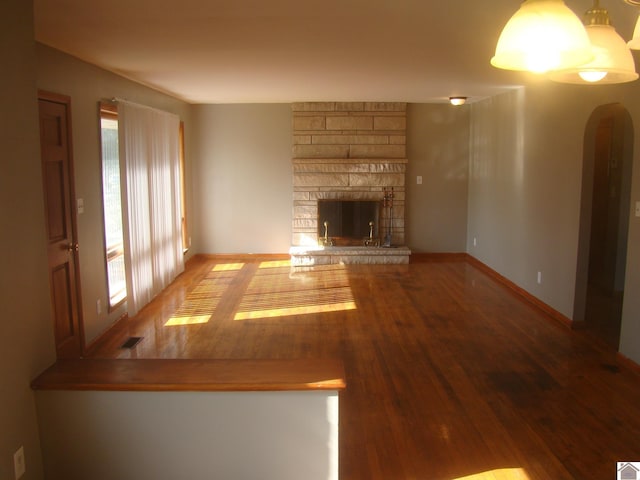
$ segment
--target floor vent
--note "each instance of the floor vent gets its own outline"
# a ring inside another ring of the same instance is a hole
[[[120,349],[131,349],[137,345],[142,339],[144,337],[130,337],[121,345]]]

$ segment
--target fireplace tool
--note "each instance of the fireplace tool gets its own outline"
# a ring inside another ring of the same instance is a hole
[[[324,221],[323,226],[324,224],[324,237],[319,238],[319,242],[321,246],[333,246],[333,239],[328,237],[328,227],[329,223],[328,221]]]
[[[373,237],[373,232],[375,223],[371,220],[369,223],[369,236],[364,239],[364,245],[367,246],[373,246],[378,247],[379,245],[379,239]]]
[[[383,247],[392,247],[392,232],[393,210],[393,205],[394,191],[392,186],[388,191],[385,186],[383,190],[383,207],[388,211],[387,220],[387,230],[386,234],[384,238]]]

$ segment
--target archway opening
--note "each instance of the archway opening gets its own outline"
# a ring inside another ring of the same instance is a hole
[[[630,115],[621,104],[599,106],[592,114],[585,130],[579,251],[574,320],[579,321],[596,337],[617,350],[619,346],[626,265],[628,232],[630,211],[631,173],[633,157],[633,126]]]

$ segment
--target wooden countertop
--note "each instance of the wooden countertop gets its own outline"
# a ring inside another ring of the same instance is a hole
[[[342,361],[302,359],[295,360],[203,359],[79,359],[58,361],[33,381],[31,386],[35,390],[90,390],[113,391],[203,391],[213,392],[248,391],[297,391],[340,390],[346,387],[344,368]]]

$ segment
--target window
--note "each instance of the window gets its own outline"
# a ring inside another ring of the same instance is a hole
[[[127,295],[124,257],[122,211],[121,200],[117,109],[113,106],[102,104],[100,110],[102,158],[102,186],[106,263],[109,304],[111,310],[125,301]]]
[[[111,310],[127,301],[129,315],[134,314],[184,269],[184,256],[190,245],[187,229],[185,190],[184,127],[177,115],[124,101],[115,104],[100,103],[102,174],[102,189],[105,253],[109,306]]]
[[[182,240],[183,252],[187,252],[190,247],[190,242],[187,225],[186,208],[186,185],[185,178],[186,174],[185,169],[184,133],[184,122],[180,122],[179,137],[179,152],[180,172],[181,194],[181,214]]]

